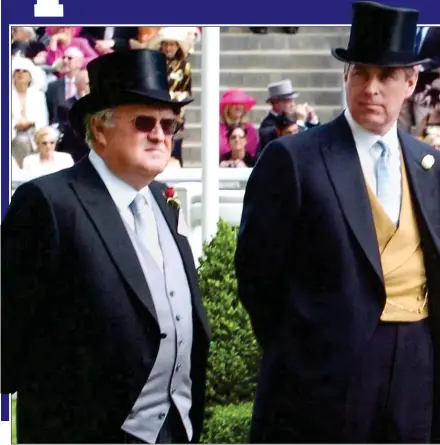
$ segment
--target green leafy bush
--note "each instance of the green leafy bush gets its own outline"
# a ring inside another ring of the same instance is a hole
[[[207,407],[252,401],[254,397],[260,355],[260,351],[251,327],[248,315],[237,298],[237,287],[234,264],[234,257],[236,245],[237,229],[220,220],[217,233],[210,243],[204,245],[204,254],[200,261],[199,272],[199,283],[204,303],[212,329],[212,337],[207,375]]]
[[[206,433],[203,438],[203,443],[212,444],[243,444],[248,443],[249,439],[250,425],[252,410],[252,403],[248,402],[235,405],[218,406],[214,408],[212,415],[206,423]]]

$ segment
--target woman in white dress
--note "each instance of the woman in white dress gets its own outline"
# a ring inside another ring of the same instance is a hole
[[[73,157],[69,154],[55,151],[56,145],[59,135],[58,131],[54,128],[49,126],[50,127],[45,127],[36,132],[35,137],[35,141],[38,151],[38,152],[27,156],[23,161],[23,169],[29,177],[37,177],[56,172],[63,169],[68,168],[74,165]]]
[[[20,167],[22,167],[23,159],[28,155],[34,151],[33,138],[36,131],[48,125],[48,114],[45,96],[43,92],[38,88],[33,85],[36,77],[35,72],[35,66],[31,60],[23,57],[17,57],[12,60],[12,93],[11,97],[12,121],[12,141],[11,145],[12,155],[15,159]]]

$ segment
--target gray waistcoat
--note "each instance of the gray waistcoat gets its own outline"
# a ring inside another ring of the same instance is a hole
[[[137,236],[130,227],[126,224],[127,229],[139,259],[153,299],[162,335],[167,334],[166,338],[162,339],[155,363],[146,383],[140,393],[131,412],[122,426],[123,430],[149,443],[155,443],[159,432],[163,424],[172,400],[180,414],[189,439],[191,440],[193,431],[189,416],[191,401],[190,357],[192,345],[193,333],[192,306],[190,290],[180,253],[163,215],[152,195],[150,201],[155,215],[160,243],[164,260],[164,271],[160,269],[147,249],[139,241]]]

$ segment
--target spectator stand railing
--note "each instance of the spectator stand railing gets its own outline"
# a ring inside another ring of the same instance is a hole
[[[181,169],[169,169],[160,174],[156,179],[176,189],[181,204],[181,208],[193,237],[190,240],[196,258],[197,252],[201,252],[201,231],[203,216],[203,205],[202,168],[183,168]],[[238,225],[240,221],[243,205],[243,201],[245,188],[252,169],[237,168],[237,169],[219,168],[218,175],[219,178],[218,193],[219,198],[218,203],[219,217],[233,225]],[[12,194],[19,185],[31,179],[22,175],[20,178],[14,178],[11,185]]]

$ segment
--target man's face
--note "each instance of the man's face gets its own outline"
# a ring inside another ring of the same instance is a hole
[[[61,71],[65,74],[70,75],[74,73],[80,69],[82,65],[84,59],[82,54],[79,49],[73,48],[69,48],[64,52]]]
[[[20,41],[25,42],[29,41],[29,35],[27,31],[22,27],[16,27],[12,29],[12,38],[16,41]]]
[[[295,105],[295,100],[291,98],[287,99],[277,99],[272,102],[272,104],[274,112],[279,113],[277,114],[284,113],[288,113],[290,114],[294,112]]]
[[[77,76],[75,80],[76,83],[77,93],[79,97],[82,97],[90,92],[89,85],[89,78],[88,73],[86,70],[82,70]]]
[[[397,119],[404,101],[411,96],[415,88],[418,76],[417,69],[389,68],[354,64],[349,66],[345,71],[346,94],[348,107],[355,121],[366,130],[382,135],[389,130]]]
[[[112,122],[110,127],[92,123],[95,139],[98,143],[96,149],[111,170],[118,176],[137,189],[144,187],[166,168],[171,155],[173,134],[176,124],[176,116],[171,109],[140,105],[131,105],[127,106],[121,106],[114,109]]]
[[[179,48],[178,43],[174,41],[163,41],[161,45],[161,51],[165,54],[167,58],[171,59],[174,58]]]

